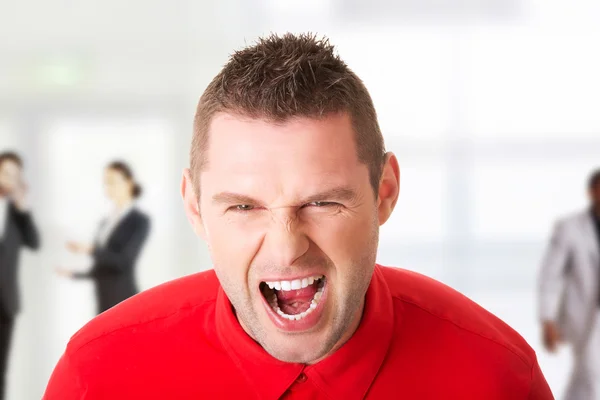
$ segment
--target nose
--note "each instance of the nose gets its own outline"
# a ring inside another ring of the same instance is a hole
[[[293,265],[296,260],[302,256],[308,251],[310,244],[309,239],[303,230],[301,222],[295,215],[286,212],[282,210],[277,210],[280,212],[274,214],[273,222],[267,236],[267,240],[269,247],[269,251],[273,258],[273,262],[282,267],[287,267]]]

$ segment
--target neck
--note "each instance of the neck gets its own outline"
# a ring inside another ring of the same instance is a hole
[[[348,328],[348,329],[340,339],[329,352],[320,358],[316,360],[307,363],[307,365],[312,365],[317,363],[323,360],[328,357],[334,353],[351,338],[358,328],[362,319],[363,314],[365,306],[365,301],[363,298],[362,304],[356,314],[354,315],[352,323]]]
[[[600,218],[600,203],[596,204],[593,204],[592,206],[592,210],[595,215]]]
[[[130,199],[120,199],[115,202],[117,207],[117,209],[122,210],[128,207],[132,202],[132,200]]]

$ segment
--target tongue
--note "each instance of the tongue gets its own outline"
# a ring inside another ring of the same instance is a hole
[[[318,288],[318,283],[313,283],[313,284],[301,289],[285,291],[281,290],[276,292],[277,296],[280,301],[294,300],[298,301],[299,300],[306,300],[310,302],[314,296]]]
[[[285,313],[289,315],[295,315],[306,311],[310,306],[310,304],[316,293],[318,288],[318,284],[316,281],[314,284],[302,289],[287,291],[279,290],[281,291],[275,291],[280,309]]]

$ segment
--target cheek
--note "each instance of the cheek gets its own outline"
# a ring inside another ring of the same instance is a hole
[[[10,177],[5,177],[2,181],[3,186],[4,186],[9,189],[13,189],[16,185],[15,181]]]
[[[10,174],[6,173],[2,175],[1,174],[0,179],[1,181],[6,184],[12,184],[15,180],[13,176]]]
[[[351,259],[360,258],[362,253],[370,251],[369,247],[373,245],[375,235],[376,235],[374,218],[371,213],[362,212],[346,215],[339,215],[312,222],[310,230],[310,234],[311,238],[320,249],[337,265],[346,265]]]
[[[237,221],[228,220],[224,217],[210,216],[204,217],[204,224],[207,243],[215,266],[226,266],[228,275],[246,275],[249,267],[259,249],[264,237],[264,231],[257,229],[250,224]]]
[[[376,256],[378,227],[375,217],[371,214],[365,213],[364,215],[348,217],[342,216],[338,219],[333,219],[326,223],[322,223],[311,229],[311,238],[320,249],[331,261],[334,266],[333,277],[334,307],[343,307],[348,304],[347,299],[355,296],[356,291],[362,291],[370,279],[370,271],[374,266]]]

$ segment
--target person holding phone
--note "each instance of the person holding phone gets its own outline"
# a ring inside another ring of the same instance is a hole
[[[0,400],[4,399],[5,393],[9,351],[14,325],[15,318],[20,308],[19,291],[17,283],[20,249],[24,246],[34,249],[38,248],[40,244],[39,236],[27,202],[27,187],[22,177],[23,162],[20,156],[13,152],[1,152],[0,157]]]
[[[82,273],[60,268],[56,271],[61,275],[76,279],[90,279],[94,281],[97,300],[97,309],[98,315],[138,292],[134,274],[134,266],[150,230],[150,218],[135,206],[135,200],[141,195],[142,189],[135,179],[131,168],[124,161],[116,161],[111,163],[106,167],[104,175],[104,184],[106,194],[113,204],[113,210],[101,223],[94,244],[89,244],[72,241],[67,243],[68,250],[74,253],[90,255],[93,260],[93,265],[90,271]]]

